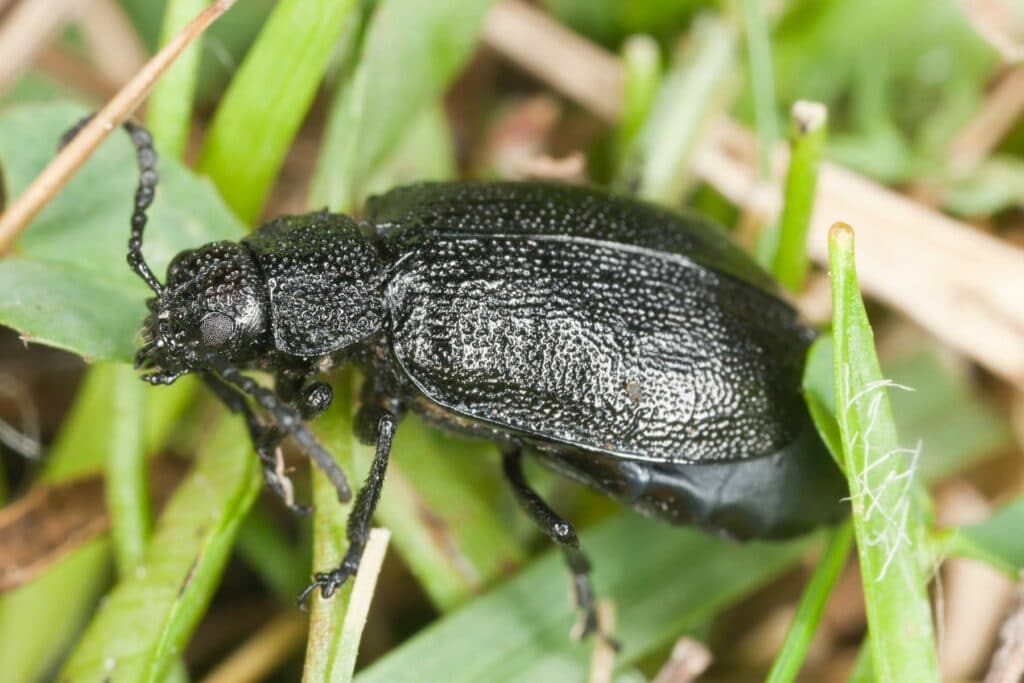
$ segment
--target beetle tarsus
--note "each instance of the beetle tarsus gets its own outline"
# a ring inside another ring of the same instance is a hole
[[[383,414],[378,423],[375,456],[364,484],[359,490],[348,521],[347,532],[348,548],[339,566],[329,572],[318,573],[314,575],[313,580],[298,596],[298,604],[303,605],[313,591],[319,587],[322,598],[328,599],[357,571],[369,536],[371,520],[380,496],[387,468],[392,443],[398,420],[393,415]]]
[[[514,447],[503,454],[503,468],[506,477],[520,506],[541,530],[560,547],[572,575],[574,603],[579,613],[579,620],[570,633],[574,639],[583,639],[596,634],[616,649],[618,645],[615,640],[601,630],[597,615],[594,593],[589,577],[591,563],[581,549],[577,535],[572,525],[554,511],[526,481],[522,468],[522,450]]]

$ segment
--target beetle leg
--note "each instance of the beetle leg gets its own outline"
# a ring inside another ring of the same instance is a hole
[[[525,478],[522,468],[522,452],[520,448],[514,448],[503,453],[503,468],[506,477],[520,506],[544,533],[561,548],[573,578],[574,600],[581,617],[580,622],[573,628],[573,635],[583,638],[596,633],[617,649],[616,641],[600,630],[596,612],[594,594],[589,577],[592,566],[586,555],[582,552],[576,532],[572,525],[549,507],[536,491],[531,488]]]
[[[222,379],[253,398],[259,406],[266,410],[277,426],[286,435],[290,435],[328,478],[336,490],[340,502],[346,503],[352,498],[346,477],[332,457],[320,444],[304,424],[299,413],[275,394],[238,370],[213,356],[206,360]]]
[[[286,368],[275,371],[274,375],[276,392],[283,400],[293,405],[298,409],[304,420],[310,420],[323,413],[330,405],[333,399],[333,391],[328,384],[316,381],[304,384],[312,373],[311,369],[305,368],[300,369]]]
[[[373,514],[379,500],[385,476],[393,438],[398,421],[393,415],[385,414],[380,417],[377,428],[376,452],[367,479],[358,493],[349,517],[347,527],[348,548],[339,566],[328,572],[316,573],[310,585],[306,587],[298,597],[299,606],[303,605],[310,594],[319,587],[322,598],[328,598],[352,576],[356,573],[368,538]]]
[[[296,514],[304,516],[310,514],[311,508],[307,506],[296,504],[291,495],[291,483],[287,478],[279,473],[279,465],[276,450],[284,435],[279,430],[263,425],[246,401],[245,397],[213,375],[205,372],[203,378],[205,382],[231,412],[243,414],[253,446],[260,460],[265,481],[268,486],[284,503],[287,508]]]

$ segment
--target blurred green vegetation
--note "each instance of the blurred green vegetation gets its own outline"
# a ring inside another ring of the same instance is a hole
[[[236,239],[277,206],[358,210],[368,195],[414,180],[494,175],[502,118],[543,86],[476,46],[491,0],[249,1],[239,3],[201,38],[198,57],[165,83],[146,120],[157,120],[161,181],[146,238],[146,254],[158,274],[177,251],[217,239]],[[887,184],[925,189],[935,205],[1003,232],[1020,231],[1024,181],[1024,123],[970,173],[949,167],[949,142],[977,112],[1000,67],[998,55],[972,30],[956,0],[792,1],[764,5],[767,45],[748,55],[743,3],[668,0],[543,0],[540,5],[568,27],[621,56],[626,75],[624,119],[618,126],[602,126],[573,106],[562,107],[544,144],[578,140],[603,179],[666,205],[692,204],[733,227],[742,214],[712,189],[694,182],[688,168],[708,122],[724,112],[763,132],[762,149],[782,133],[764,121],[785,121],[795,99],[816,100],[829,106],[829,133],[821,155]],[[7,681],[40,681],[62,668],[69,680],[113,680],[183,680],[180,655],[194,633],[240,598],[263,602],[266,615],[286,608],[308,574],[312,555],[318,568],[342,551],[343,512],[327,502],[331,491],[301,470],[294,475],[300,494],[318,501],[313,526],[282,517],[276,500],[256,500],[257,469],[240,424],[190,384],[125,393],[133,373],[124,365],[97,363],[88,372],[37,476],[14,481],[14,494],[107,470],[112,530],[73,551],[29,583],[0,597],[0,657]],[[565,567],[520,517],[500,478],[493,446],[438,433],[410,418],[400,429],[377,521],[391,530],[396,567],[386,566],[362,644],[376,661],[357,671],[356,680],[583,680],[591,647],[570,642]],[[716,652],[732,652],[713,634],[749,620],[742,611],[761,601],[800,601],[800,610],[775,666],[775,680],[794,680],[850,544],[846,528],[838,530],[804,594],[778,587],[804,578],[797,568],[808,549],[824,547],[820,534],[782,544],[735,544],[644,520],[543,472],[530,470],[531,480],[581,527],[600,595],[616,602],[623,649],[615,663],[616,680],[649,680],[682,634],[709,639]],[[89,360],[131,361],[147,293],[122,261],[135,168],[127,140],[114,134],[39,216],[0,265],[0,322],[32,341],[68,350]],[[922,485],[972,476],[980,469],[999,467],[1014,438],[998,391],[918,331],[895,352],[882,352],[878,374],[858,291],[847,280],[856,365],[916,391],[892,391],[886,446],[922,444],[917,479]],[[7,198],[16,197],[52,157],[58,135],[89,108],[59,75],[36,66],[0,98],[0,164]],[[1019,497],[979,524],[939,531],[927,517],[913,520],[918,555],[945,553],[977,557],[1010,574],[1022,568]],[[809,404],[837,459],[850,447],[850,421],[839,431],[832,354],[847,353],[850,341],[816,343],[804,382]],[[333,377],[339,400],[316,428],[355,483],[367,469],[372,450],[355,442],[350,431],[355,373]],[[312,616],[326,652],[305,658],[310,669],[348,681],[360,633],[342,635],[345,599]],[[159,453],[185,459],[193,470],[161,512],[148,499],[141,463]],[[119,0],[148,50],[167,37],[164,1]],[[799,290],[806,261],[801,234],[811,202],[805,173],[792,221],[802,224],[782,247],[787,283]],[[927,649],[884,619],[872,624],[873,637],[900,641],[908,661],[928,662]],[[907,336],[897,315],[871,308],[875,339]],[[721,680],[762,679],[770,661],[751,674],[726,656],[712,671]],[[302,662],[296,650],[274,680],[294,680]],[[920,615],[923,578],[903,596]],[[61,39],[81,55],[82,37],[69,29]],[[877,604],[880,587],[868,576],[864,593]],[[867,653],[857,669],[872,681]],[[885,672],[890,661],[878,654],[874,670]]]

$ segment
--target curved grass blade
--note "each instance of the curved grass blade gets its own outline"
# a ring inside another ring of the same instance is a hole
[[[109,400],[110,412],[107,417],[110,430],[106,468],[105,493],[111,524],[111,534],[119,577],[126,577],[139,562],[145,549],[151,527],[151,512],[146,480],[143,426],[145,411],[144,386],[131,366],[116,364],[110,370],[113,376],[113,391]]]
[[[311,190],[309,204],[318,207],[326,205],[333,211],[350,211],[364,194],[366,181],[401,141],[412,122],[438,97],[469,55],[475,43],[484,14],[495,0],[383,0],[377,7],[370,22],[356,70],[350,82],[338,91],[332,104],[325,136]]]
[[[156,682],[163,680],[212,596],[236,532],[260,486],[259,468],[241,421],[229,418],[222,420],[200,453],[196,467],[172,498],[160,518],[151,545],[138,569],[119,583],[107,597],[61,673],[61,680],[70,683],[93,680]]]
[[[600,597],[615,600],[619,628],[615,634],[623,646],[615,661],[619,670],[667,645],[791,566],[808,546],[808,539],[776,544],[760,543],[732,544],[694,530],[677,528],[624,512],[583,534],[581,542],[594,562],[594,585]],[[438,621],[355,677],[359,683],[410,680],[434,680],[459,683],[484,680],[538,683],[585,680],[591,648],[567,637],[574,617],[569,601],[568,575],[560,553],[550,552],[516,576]]]
[[[844,224],[835,224],[830,232],[829,245],[833,306],[834,365],[839,426],[843,444],[845,469],[850,486],[854,527],[856,535],[871,638],[873,668],[879,681],[938,680],[931,615],[924,574],[926,544],[917,506],[918,499],[914,478],[917,452],[900,448],[884,382],[874,348],[872,333],[856,282],[852,229]]]
[[[226,201],[245,222],[250,223],[257,217],[281,163],[312,101],[323,75],[332,49],[346,21],[353,19],[354,0],[282,0],[276,6],[231,83],[213,118],[198,160],[197,168],[212,178]]]
[[[649,115],[636,136],[631,161],[623,166],[620,179],[628,186],[633,185],[629,176],[639,169],[638,194],[642,197],[671,205],[678,203],[686,186],[688,161],[696,146],[701,130],[711,117],[728,103],[732,82],[730,76],[735,60],[735,32],[728,24],[710,14],[703,14],[694,21],[689,42],[681,45],[662,82]]]
[[[767,683],[779,683],[795,681],[802,665],[809,645],[818,625],[826,603],[840,571],[845,563],[853,545],[853,529],[848,520],[833,529],[827,544],[804,591],[781,648],[766,679]]]

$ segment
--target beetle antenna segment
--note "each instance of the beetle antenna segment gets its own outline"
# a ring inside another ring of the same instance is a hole
[[[291,436],[328,478],[336,491],[340,502],[349,503],[352,495],[346,477],[332,457],[319,443],[303,422],[300,414],[293,408],[282,401],[276,394],[218,358],[210,356],[206,359],[207,365],[212,369],[226,382],[252,397],[260,407],[265,410],[284,433]]]
[[[163,288],[147,264],[142,253],[142,234],[147,221],[146,211],[152,202],[158,178],[156,170],[156,155],[151,135],[146,128],[130,121],[125,121],[122,126],[129,135],[135,149],[140,176],[135,196],[134,205],[131,221],[131,234],[128,245],[127,261],[131,267],[155,293],[159,296]],[[61,136],[58,149],[62,148],[80,132],[92,119],[95,114],[89,114],[83,118]]]
[[[139,172],[139,181],[136,191],[131,222],[131,234],[128,245],[127,261],[132,268],[159,297],[162,287],[146,262],[142,253],[142,234],[147,221],[146,210],[152,203],[158,178],[156,170],[156,153],[153,147],[152,137],[148,130],[140,125],[127,121],[122,125],[128,133],[135,148]]]

